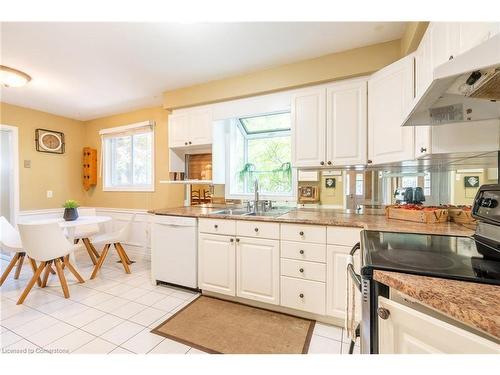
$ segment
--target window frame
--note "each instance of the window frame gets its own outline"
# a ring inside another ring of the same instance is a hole
[[[141,123],[128,125],[109,129],[104,129],[99,133],[102,135],[107,135],[107,138],[102,137],[101,148],[101,152],[102,160],[101,164],[102,178],[102,191],[109,192],[154,192],[156,184],[155,183],[155,131],[154,122],[150,121]],[[108,178],[112,172],[110,170],[114,155],[113,153],[109,154],[107,139],[116,138],[127,136],[132,137],[131,142],[132,154],[131,158],[132,166],[130,172],[133,177],[133,152],[134,146],[133,137],[137,134],[126,134],[126,132],[135,129],[145,128],[150,125],[150,130],[144,133],[151,133],[151,184],[145,185],[138,185],[133,184],[116,186],[108,185]]]
[[[262,139],[274,137],[282,137],[289,136],[291,141],[291,129],[278,130],[261,132],[255,132],[247,133],[245,127],[241,122],[239,116],[231,121],[231,126],[237,129],[242,135],[244,139],[244,149],[243,151],[245,160],[248,161],[248,140]],[[291,201],[297,201],[297,189],[298,185],[297,178],[297,169],[292,167],[291,184],[292,182],[291,194],[272,194],[259,192],[259,198],[266,200]],[[230,166],[230,158],[226,158],[225,196],[227,199],[252,200],[254,193],[232,193],[231,190],[232,179]],[[266,113],[253,116],[242,117],[242,118],[255,117],[285,113],[290,113],[285,111],[281,111],[279,112]],[[231,151],[230,144],[230,135],[226,139],[226,149]]]

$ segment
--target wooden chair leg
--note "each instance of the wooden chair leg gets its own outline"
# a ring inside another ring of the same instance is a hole
[[[70,297],[68,285],[62,267],[61,262],[59,259],[55,259],[54,261],[56,269],[57,274],[60,281],[63,292],[65,298],[69,298]]]
[[[37,269],[37,265],[35,260],[31,258],[29,258],[30,263],[33,271],[33,273],[35,273]],[[38,277],[36,282],[39,287],[41,287],[42,283],[40,277]]]
[[[128,255],[125,250],[121,244],[122,243],[117,243],[118,246],[119,244],[120,249],[123,254],[125,259],[126,259],[127,264],[130,265],[133,263],[128,256]]]
[[[88,237],[87,239],[89,246],[97,259],[101,256],[100,255],[98,251],[96,249]]]
[[[93,252],[91,247],[90,246],[90,242],[87,238],[83,238],[82,241],[83,242],[86,249],[93,264],[95,265],[97,264],[97,260]]]
[[[25,257],[25,253],[20,253],[20,254],[17,265],[14,277],[15,280],[19,279],[19,278],[24,261]]]
[[[16,253],[10,262],[2,275],[0,279],[0,286],[2,285],[14,266],[18,260],[20,256],[20,253]]]
[[[80,283],[84,283],[84,279],[82,277],[70,262],[68,257],[64,257],[63,259],[63,263],[65,264],[68,269],[75,277]]]
[[[41,286],[43,288],[45,288],[47,284],[49,276],[50,276],[52,267],[51,265],[52,261],[47,261],[49,262],[46,262],[45,272],[44,273]]]
[[[119,243],[115,243],[114,246],[119,256],[123,266],[126,273],[129,274],[131,273],[128,263],[123,253],[123,251],[120,244]]]
[[[80,239],[74,239],[74,244],[78,244],[79,240]]]
[[[96,265],[95,266],[91,276],[90,279],[94,279],[102,266],[103,263],[109,251],[110,245],[111,244],[106,244],[104,247],[100,257]]]
[[[52,265],[50,265],[49,269],[51,274],[53,275],[57,274],[56,273],[52,267]]]
[[[46,265],[46,262],[41,262],[39,266],[31,279],[23,292],[20,297],[17,303],[18,305],[23,303],[29,293],[39,277]]]

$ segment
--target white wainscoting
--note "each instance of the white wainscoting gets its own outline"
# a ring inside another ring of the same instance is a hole
[[[138,260],[142,259],[147,260],[151,259],[150,231],[152,214],[148,214],[146,210],[130,209],[110,208],[96,207],[96,214],[100,216],[108,216],[112,218],[111,221],[100,225],[101,232],[109,232],[117,230],[124,226],[130,220],[134,214],[136,215],[134,221],[129,239],[126,243],[123,244],[132,260]],[[39,210],[21,211],[18,216],[18,223],[47,219],[57,218],[61,218],[63,214],[63,208],[59,209],[49,209]],[[81,207],[84,208],[91,208],[89,207]]]

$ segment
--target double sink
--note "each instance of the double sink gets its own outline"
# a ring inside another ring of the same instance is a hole
[[[249,211],[244,208],[235,208],[233,209],[229,208],[221,210],[211,212],[211,214],[217,215],[234,216],[256,216],[275,217],[283,215],[287,213],[293,209],[291,208],[281,208],[272,208],[266,211],[259,211],[255,212]]]

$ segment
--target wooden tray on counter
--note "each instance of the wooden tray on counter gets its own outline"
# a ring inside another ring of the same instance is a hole
[[[444,209],[438,208],[431,209],[413,210],[398,206],[390,206],[386,208],[386,217],[389,219],[393,219],[409,221],[429,224],[447,222],[448,220],[448,209]]]
[[[452,221],[461,224],[476,224],[476,220],[472,217],[472,212],[469,208],[469,210],[465,210],[461,208],[448,208],[449,215],[450,221]]]

